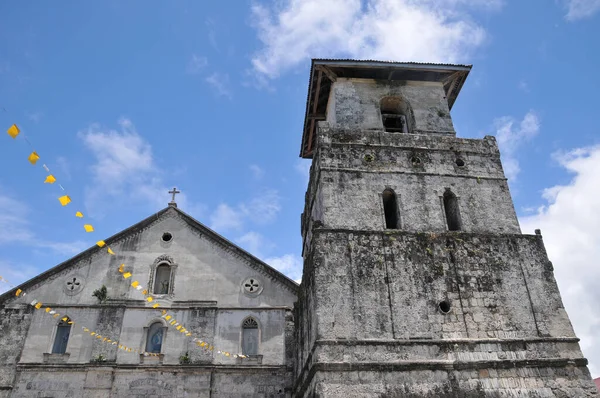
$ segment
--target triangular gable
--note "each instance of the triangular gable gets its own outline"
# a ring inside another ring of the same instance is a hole
[[[138,233],[148,228],[155,223],[161,221],[163,216],[170,212],[174,212],[194,230],[201,234],[206,236],[216,243],[235,254],[242,259],[251,267],[262,273],[265,273],[296,294],[298,290],[298,284],[274,268],[270,266],[209,228],[186,213],[174,206],[168,206],[158,212],[104,240],[108,246],[114,245],[118,242]],[[15,297],[14,292],[18,289],[26,291],[31,287],[54,275],[63,271],[100,251],[106,250],[95,245],[86,250],[50,269],[36,276],[16,287],[0,295],[0,303],[11,297]]]

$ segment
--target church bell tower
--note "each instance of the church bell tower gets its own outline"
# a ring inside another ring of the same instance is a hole
[[[313,159],[301,226],[303,241],[304,273],[295,313],[296,335],[294,397],[379,397],[597,397],[597,392],[564,307],[539,230],[535,235],[522,235],[494,136],[474,139],[457,138],[450,112],[469,73],[471,66],[343,60],[313,60],[300,156]]]

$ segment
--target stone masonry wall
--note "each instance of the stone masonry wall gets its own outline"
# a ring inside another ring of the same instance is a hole
[[[8,397],[12,388],[16,374],[16,364],[20,356],[23,345],[31,321],[33,306],[17,305],[8,307],[4,306],[0,307],[0,398]]]
[[[413,131],[430,132],[434,131],[438,134],[455,134],[442,83],[411,82],[411,81],[376,82],[372,80],[348,79],[340,78],[331,86],[327,114],[327,120],[333,127],[354,128],[364,130],[383,129],[380,108],[380,102],[383,97],[391,96],[403,98],[410,108],[408,116]]]
[[[296,393],[310,390],[313,377],[321,378],[321,396],[364,396],[357,393],[371,388],[390,394],[381,396],[450,397],[459,390],[465,397],[512,396],[518,391],[529,391],[527,396],[552,397],[594,396],[577,394],[578,388],[588,388],[592,382],[576,338],[566,313],[540,236],[455,233],[413,233],[401,231],[335,230],[313,230],[313,250],[304,272],[310,282],[314,311],[299,323],[310,325],[317,332],[312,344],[300,347],[296,367]],[[420,369],[439,370],[440,384],[432,383],[425,389],[419,386],[419,377],[413,379],[402,373]],[[574,382],[554,386],[566,389],[567,395],[556,394],[551,382],[553,372],[563,373]],[[512,369],[514,376],[484,376],[499,380],[478,382],[480,375],[471,378],[474,371],[495,375],[496,369]],[[353,380],[352,371],[381,369],[382,374]],[[342,385],[334,388],[330,372],[348,371],[339,375]],[[452,376],[464,381],[453,387],[448,369],[462,370]],[[451,309],[444,314],[439,307],[441,302],[447,302]],[[494,385],[507,385],[506,396]],[[363,385],[352,392],[348,385],[353,383]],[[541,368],[555,369],[540,376]],[[300,297],[303,304],[306,293],[303,287]],[[398,384],[399,379],[412,380]],[[403,389],[407,395],[396,395]],[[448,388],[448,395],[441,395]]]
[[[312,223],[317,222],[331,228],[383,230],[385,226],[381,193],[387,188],[392,188],[397,195],[402,230],[418,232],[442,232],[447,230],[443,207],[442,197],[446,189],[450,189],[458,198],[463,231],[471,232],[494,233],[519,233],[520,229],[500,160],[500,155],[494,137],[486,137],[482,140],[461,139],[449,136],[393,134],[381,132],[348,131],[328,128],[323,123],[320,128],[319,146],[313,162],[313,177],[307,193],[307,201],[303,220],[304,234],[309,237]],[[457,165],[457,158],[465,163],[461,166]],[[305,247],[310,244],[310,239],[305,239]]]
[[[281,398],[290,396],[290,373],[278,367],[251,367],[243,369],[231,367],[216,369],[212,367],[191,365],[172,367],[162,367],[150,366],[143,368],[129,368],[121,366],[57,366],[52,369],[30,366],[21,367],[12,397],[27,398],[49,397],[56,398],[101,398],[110,396],[116,398],[146,398],[166,396],[176,398],[192,397],[205,398],[227,398],[238,397],[261,398],[266,397]]]

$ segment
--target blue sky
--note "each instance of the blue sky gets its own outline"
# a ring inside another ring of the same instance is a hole
[[[442,6],[433,0],[302,0],[271,2],[128,1],[98,1],[39,2],[33,7],[14,2],[0,4],[0,107],[0,121],[5,128],[17,122],[74,201],[65,209],[56,201],[60,188],[43,184],[44,169],[27,164],[28,147],[23,139],[13,141],[6,135],[0,142],[0,230],[0,275],[19,283],[163,208],[171,198],[167,192],[174,185],[183,192],[178,199],[180,208],[297,280],[301,275],[299,223],[307,180],[308,162],[298,159],[311,57],[373,58],[383,60],[468,63],[475,65],[451,113],[459,137],[481,137],[489,133],[497,136],[523,232],[541,228],[566,306],[594,375],[600,377],[600,345],[595,332],[600,326],[600,272],[596,263],[600,253],[600,183],[600,156],[597,99],[599,89],[600,38],[600,0],[449,0]],[[91,217],[96,233],[86,234],[71,212],[75,206]]]

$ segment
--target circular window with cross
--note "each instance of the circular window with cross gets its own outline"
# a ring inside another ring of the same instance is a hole
[[[78,294],[82,291],[85,284],[85,281],[83,277],[79,275],[68,276],[65,280],[64,287],[65,293],[70,296]]]
[[[261,281],[257,278],[255,277],[250,277],[245,280],[242,284],[242,288],[245,294],[252,296],[256,296],[260,294],[261,293],[263,289],[263,285]]]

